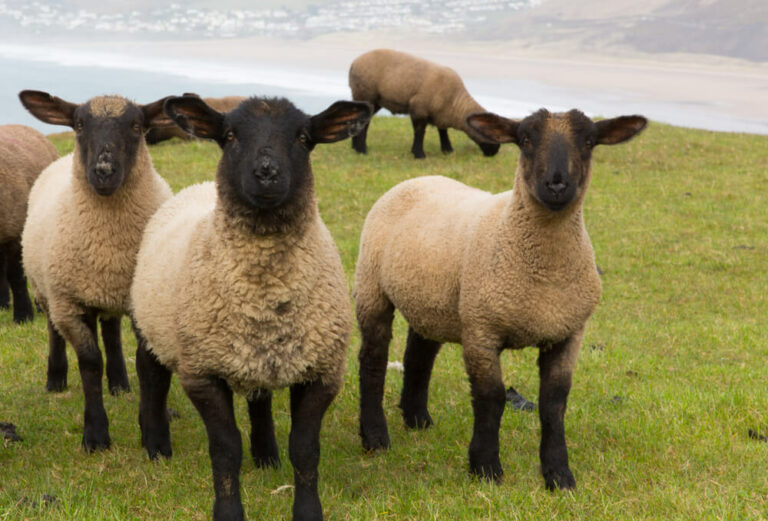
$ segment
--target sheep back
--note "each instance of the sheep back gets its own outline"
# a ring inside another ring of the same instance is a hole
[[[57,158],[58,154],[52,143],[38,131],[22,125],[1,125],[0,130],[0,243],[19,238],[22,233],[27,212],[27,203],[30,190],[35,180],[45,167]]]
[[[327,229],[317,215],[303,235],[291,238],[242,234],[216,226],[224,211],[216,206],[216,190],[213,182],[186,188],[163,207],[151,221],[142,246],[132,295],[135,316],[153,351],[161,362],[184,375],[216,375],[223,378],[238,392],[249,394],[259,388],[271,389],[318,379],[329,385],[341,385],[351,324],[349,296],[338,252]],[[160,284],[166,286],[162,295],[155,288]]]
[[[472,99],[459,76],[453,69],[404,53],[387,49],[378,49],[363,54],[353,61],[349,73],[349,83],[352,93],[353,99],[365,101],[384,107],[394,114],[409,114],[418,118],[427,118],[438,128],[454,128],[467,131],[466,116],[473,112],[482,112],[483,108]]]
[[[389,300],[403,315],[414,330],[423,336],[443,342],[463,342],[470,335],[495,344],[503,337],[507,347],[519,347],[563,339],[582,327],[599,301],[600,281],[595,269],[594,254],[583,226],[568,227],[570,235],[556,238],[565,247],[574,242],[577,254],[566,259],[526,258],[526,252],[535,250],[537,244],[552,240],[545,231],[532,233],[526,223],[513,223],[507,218],[513,199],[511,191],[495,194],[484,192],[439,175],[408,180],[390,190],[375,203],[364,223],[355,281],[358,315],[367,315],[366,306],[381,306],[383,299]]]
[[[38,299],[48,305],[52,320],[56,323],[59,316],[68,316],[77,311],[77,306],[93,307],[108,312],[121,313],[129,309],[129,295],[138,249],[144,228],[151,215],[172,193],[167,183],[155,172],[145,146],[142,141],[135,165],[120,191],[108,197],[99,196],[88,187],[83,166],[73,153],[63,157],[45,169],[33,186],[30,195],[28,216],[22,236],[23,264]]]

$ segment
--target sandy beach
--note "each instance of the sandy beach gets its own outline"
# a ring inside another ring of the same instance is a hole
[[[343,97],[346,92],[346,78],[349,65],[356,56],[372,48],[388,47],[416,54],[456,69],[464,79],[470,91],[488,108],[512,117],[520,117],[541,106],[559,110],[577,107],[593,115],[611,116],[623,113],[642,113],[654,120],[692,127],[768,134],[768,64],[707,55],[655,55],[617,50],[605,55],[576,52],[565,41],[555,45],[535,47],[513,42],[471,42],[420,35],[375,32],[327,35],[310,40],[284,40],[257,38],[195,41],[67,43],[62,48],[85,52],[95,50],[139,60],[155,60],[161,57],[178,68],[212,66],[246,69],[256,79],[260,70],[288,70],[301,72],[293,81],[309,83],[325,78],[329,94]]]

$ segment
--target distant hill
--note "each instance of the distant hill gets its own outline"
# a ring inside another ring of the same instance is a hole
[[[768,0],[612,0],[608,2],[601,0],[543,0],[540,4],[528,10],[493,19],[483,26],[473,28],[468,36],[475,39],[514,40],[530,46],[545,44],[570,44],[576,49],[604,52],[616,47],[654,53],[702,53],[740,58],[753,61],[768,61]]]

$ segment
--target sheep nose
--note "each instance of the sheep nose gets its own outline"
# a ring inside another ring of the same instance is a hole
[[[563,194],[568,188],[569,184],[561,173],[557,172],[552,176],[551,180],[546,181],[545,185],[548,190],[557,198]]]
[[[94,169],[96,174],[100,177],[105,178],[111,176],[114,172],[113,160],[111,153],[107,151],[100,154],[97,159],[97,162]]]
[[[274,160],[266,156],[258,160],[254,170],[254,176],[262,183],[268,184],[274,182],[280,174],[280,170]]]

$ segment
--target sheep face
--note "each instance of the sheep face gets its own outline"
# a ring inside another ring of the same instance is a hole
[[[165,106],[166,114],[186,131],[198,137],[214,139],[222,149],[222,157],[219,164],[219,188],[232,196],[239,204],[257,211],[267,212],[290,205],[301,197],[312,182],[309,155],[316,144],[333,142],[356,135],[370,119],[372,110],[369,104],[357,102],[337,102],[320,114],[310,117],[284,99],[249,98],[229,113],[219,113],[195,95],[168,99]]]
[[[592,149],[599,144],[613,145],[626,141],[641,132],[647,124],[646,118],[639,116],[624,116],[595,122],[577,110],[554,114],[542,109],[520,121],[511,120],[489,113],[475,114],[468,117],[467,124],[489,139],[497,143],[516,143],[521,150],[519,170],[523,177],[524,185],[533,199],[548,210],[559,212],[582,199],[590,181]]]
[[[138,105],[124,98],[117,96],[96,97],[81,105],[68,102],[44,92],[34,91],[23,91],[19,94],[22,104],[35,116],[46,123],[67,125],[73,128],[76,134],[75,152],[84,168],[87,181],[96,193],[102,196],[112,195],[121,187],[134,167],[139,149],[145,133],[154,119],[161,116],[164,99],[145,105]]]

